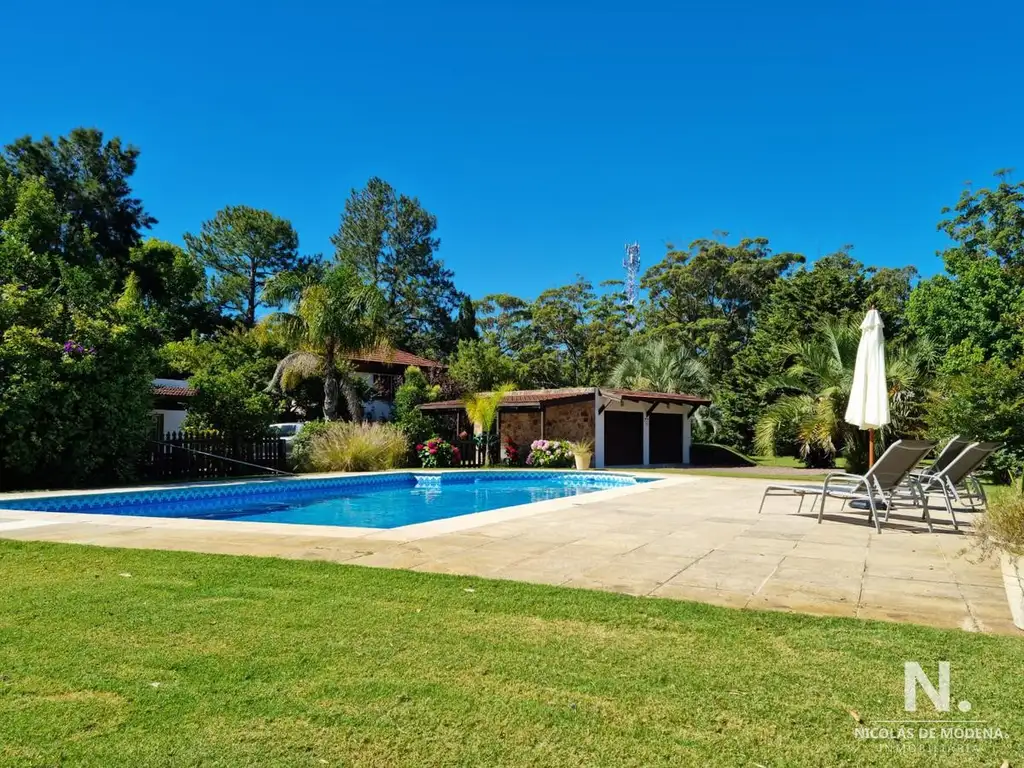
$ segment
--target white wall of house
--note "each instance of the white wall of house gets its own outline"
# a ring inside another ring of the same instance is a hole
[[[598,468],[605,468],[605,431],[604,414],[609,411],[627,411],[644,413],[643,424],[643,465],[650,465],[650,418],[648,413],[654,403],[619,400],[600,392],[595,395],[595,433],[594,440],[595,446],[594,465]],[[682,455],[684,464],[690,464],[691,431],[690,416],[693,409],[691,405],[672,403],[674,404],[659,404],[653,413],[664,413],[681,415],[683,419],[682,428]],[[603,412],[602,406],[606,406]]]
[[[183,422],[188,412],[184,410],[154,409],[154,415],[162,418],[162,426],[160,430],[162,434],[181,431]]]

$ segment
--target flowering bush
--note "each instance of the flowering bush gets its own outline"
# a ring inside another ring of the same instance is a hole
[[[519,448],[511,438],[510,436],[506,436],[504,444],[504,463],[508,466],[522,466],[522,457]]]
[[[526,466],[555,468],[570,467],[573,462],[573,456],[568,441],[558,440],[536,440],[531,445],[531,451],[526,460]]]
[[[424,443],[416,445],[416,451],[424,468],[441,468],[457,466],[461,463],[461,457],[459,449],[448,442],[438,437],[433,437]]]

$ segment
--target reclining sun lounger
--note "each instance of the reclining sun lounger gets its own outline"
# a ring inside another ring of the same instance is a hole
[[[892,505],[894,493],[905,483],[909,485],[915,499],[919,499],[924,509],[924,517],[931,532],[932,526],[928,511],[927,496],[921,492],[916,479],[910,475],[911,471],[936,445],[932,441],[900,440],[891,445],[864,475],[836,472],[829,474],[821,485],[799,484],[774,484],[767,487],[762,498],[759,515],[768,496],[785,495],[797,495],[801,497],[800,508],[805,496],[821,496],[817,521],[822,522],[825,501],[828,497],[867,502],[869,519],[873,521],[877,531],[881,532],[881,520],[878,514],[879,507],[887,510]]]
[[[958,527],[953,508],[953,501],[962,502],[958,489],[965,489],[965,495],[975,496],[975,491],[969,488],[968,483],[972,483],[976,488],[982,506],[986,501],[985,494],[979,482],[972,475],[1002,444],[994,442],[977,442],[969,444],[941,470],[936,472],[913,473],[910,478],[916,481],[917,489],[926,496],[930,493],[938,492],[942,494],[947,511],[950,515],[955,529]]]

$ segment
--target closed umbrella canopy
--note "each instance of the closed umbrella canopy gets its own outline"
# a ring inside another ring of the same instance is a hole
[[[880,314],[874,309],[870,309],[860,326],[861,333],[853,379],[845,420],[861,429],[876,430],[889,423],[890,417],[886,377],[883,323]]]

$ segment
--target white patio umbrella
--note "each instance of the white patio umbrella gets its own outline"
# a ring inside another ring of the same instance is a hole
[[[845,420],[861,429],[869,429],[869,466],[874,464],[874,431],[889,423],[890,419],[883,330],[884,325],[879,313],[872,306],[860,325],[861,333],[853,379]]]

